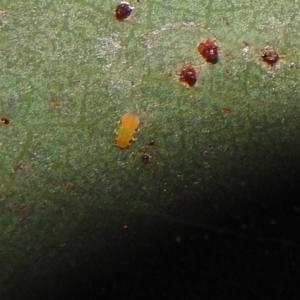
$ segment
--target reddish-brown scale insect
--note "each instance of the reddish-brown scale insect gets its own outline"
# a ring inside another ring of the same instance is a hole
[[[230,75],[232,72],[233,71],[229,68],[226,68],[225,70],[225,74]]]
[[[15,166],[12,170],[13,173],[15,173],[19,170],[21,170],[25,168],[25,167],[24,163],[19,163],[19,164]]]
[[[8,119],[4,117],[1,118],[1,123],[5,125],[8,125],[9,123],[9,119]]]
[[[26,207],[27,206],[23,203],[19,205],[19,209],[22,210],[24,210]]]
[[[206,61],[212,63],[216,63],[218,60],[218,47],[216,43],[212,40],[208,39],[207,40],[198,44],[197,49],[198,51]]]
[[[122,1],[116,6],[115,12],[115,16],[117,20],[122,21],[126,19],[130,16],[132,11],[134,8],[135,7],[131,7],[129,3]]]
[[[18,169],[24,169],[25,165],[22,163],[20,163],[17,165]]]
[[[63,182],[63,186],[65,189],[69,189],[72,185],[70,181],[66,180]]]
[[[185,64],[181,69],[179,73],[179,81],[189,87],[193,87],[196,84],[197,80],[197,72],[195,68],[190,64]]]
[[[261,50],[261,57],[263,61],[264,62],[269,65],[272,66],[273,66],[277,63],[280,58],[278,52],[275,50],[269,47],[266,47]]]
[[[61,107],[61,104],[59,100],[55,98],[52,97],[51,99],[51,103],[56,107],[59,108],[57,107]]]
[[[225,107],[221,110],[225,113],[230,114],[232,112],[230,108]]]
[[[148,164],[150,161],[152,157],[152,155],[151,157],[148,153],[144,153],[141,158],[142,163],[144,164]]]

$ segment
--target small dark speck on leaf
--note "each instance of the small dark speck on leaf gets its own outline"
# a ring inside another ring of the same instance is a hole
[[[225,70],[225,74],[229,75],[232,74],[232,70],[230,68],[226,68]]]
[[[148,164],[150,161],[152,157],[147,153],[146,153],[142,155],[141,160],[143,164]]]
[[[54,106],[58,108],[61,107],[61,103],[58,99],[54,98],[51,98],[51,102]]]
[[[290,63],[289,66],[290,69],[293,69],[295,67],[295,63]]]
[[[19,205],[19,209],[22,210],[24,210],[26,207],[27,206],[23,203]]]
[[[147,146],[151,146],[150,147],[155,145],[155,141],[153,140],[149,141],[149,142]]]

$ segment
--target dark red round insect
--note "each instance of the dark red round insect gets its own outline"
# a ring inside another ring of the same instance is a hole
[[[130,16],[132,11],[134,7],[131,7],[129,3],[122,1],[116,6],[115,13],[115,15],[117,20],[122,21]]]
[[[197,49],[198,51],[206,61],[212,63],[216,63],[218,60],[218,47],[216,43],[212,40],[208,39],[207,40],[198,44]]]
[[[275,65],[280,58],[278,52],[272,48],[266,47],[261,50],[261,57],[263,61],[267,64],[271,66]]]
[[[181,69],[179,73],[179,81],[188,86],[188,87],[192,87],[196,84],[197,80],[197,72],[195,68],[190,64],[185,64]]]
[[[4,117],[3,118],[2,116],[1,121],[4,125],[8,125],[9,123],[9,119],[8,119]]]

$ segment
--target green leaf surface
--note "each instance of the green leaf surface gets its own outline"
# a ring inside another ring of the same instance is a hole
[[[259,187],[273,182],[282,167],[289,172],[282,180],[287,183],[296,171],[295,161],[299,156],[299,26],[299,3],[295,1],[248,0],[164,1],[156,0],[135,2],[131,17],[121,22],[114,18],[115,1],[104,0],[96,1],[2,0],[0,4],[0,117],[7,117],[10,123],[0,127],[0,230],[0,255],[1,273],[0,290],[11,291],[16,283],[25,281],[26,274],[20,271],[16,281],[9,280],[16,271],[28,268],[32,279],[40,276],[33,266],[47,265],[53,278],[57,267],[63,263],[62,274],[89,260],[87,253],[96,252],[106,257],[112,248],[111,256],[121,259],[115,250],[125,242],[124,229],[130,222],[133,232],[141,225],[139,235],[156,234],[155,224],[160,220],[169,224],[191,225],[234,236],[242,235],[249,240],[257,238],[232,229],[227,216],[242,209],[246,220],[248,208],[258,204],[266,213],[277,191],[259,194]],[[126,150],[114,146],[118,122],[125,113],[135,109],[141,121],[136,140]],[[198,42],[214,38],[219,47],[219,61],[215,64],[207,63],[197,52]],[[194,87],[188,89],[178,81],[178,71],[186,63],[194,64],[198,72],[198,81]],[[262,61],[260,51],[267,46],[276,49],[280,56],[279,62],[271,68]],[[286,243],[274,236],[274,243],[300,245],[285,235]],[[147,153],[152,157],[148,164],[142,164],[141,155]],[[262,234],[261,239],[273,239],[272,234]],[[150,140],[156,141],[154,147],[147,146]],[[257,204],[258,193],[262,200]]]

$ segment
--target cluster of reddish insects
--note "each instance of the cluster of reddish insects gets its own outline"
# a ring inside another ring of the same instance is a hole
[[[205,41],[203,41],[198,44],[197,49],[198,51],[205,60],[205,61],[213,64],[217,63],[219,58],[218,51],[218,46],[215,41],[208,39]],[[179,76],[179,81],[186,85],[188,87],[192,87],[196,84],[197,80],[197,72],[195,68],[192,64],[186,64],[180,69]],[[260,56],[263,62],[272,67],[279,61],[280,57],[277,51],[268,47],[266,47],[261,50]],[[226,68],[226,73],[230,72]]]
[[[217,63],[218,59],[218,46],[215,41],[208,39],[205,41],[203,41],[198,44],[197,49],[199,53],[207,62],[212,63]],[[197,80],[197,72],[195,68],[192,64],[185,64],[181,69],[179,73],[179,81],[186,85],[188,87],[192,87],[196,84]]]
[[[135,112],[128,112],[122,118],[120,127],[116,141],[116,145],[121,148],[127,148],[133,138],[134,133],[138,127],[140,122],[139,118]],[[206,62],[213,64],[217,63],[219,59],[218,46],[215,40],[207,39],[200,42],[197,46],[197,50]],[[192,87],[196,84],[198,73],[195,67],[190,62],[181,68],[178,74],[179,81],[188,87]],[[263,62],[272,67],[277,63],[280,57],[277,51],[268,47],[266,47],[261,50],[260,57]],[[122,1],[115,7],[115,16],[117,20],[122,21],[128,18],[131,14],[134,8],[127,2]],[[145,165],[150,161],[152,157],[144,151],[141,160]],[[223,108],[222,111],[227,114],[231,113],[231,108]],[[154,146],[154,141],[151,141],[147,146]]]
[[[218,50],[218,46],[214,40],[208,39],[198,43],[197,50],[202,57],[203,57],[205,61],[213,64],[218,62],[219,57]],[[180,70],[178,75],[179,81],[188,87],[193,87],[196,83],[198,74],[196,68],[191,64],[185,64]],[[115,12],[115,16],[117,20],[122,21],[128,18],[131,14],[134,8],[127,2],[123,1],[116,5]],[[277,51],[268,47],[266,47],[261,50],[260,58],[261,56],[262,61],[271,66],[273,66],[279,61],[280,57]]]

